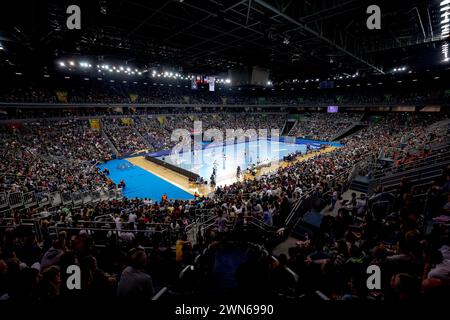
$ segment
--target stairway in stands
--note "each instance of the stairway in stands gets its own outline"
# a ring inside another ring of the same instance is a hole
[[[298,121],[296,121],[292,119],[289,119],[286,121],[281,133],[281,136],[287,136],[295,126],[297,122]]]
[[[236,272],[239,266],[247,259],[246,254],[246,248],[240,248],[226,247],[224,248],[219,248],[216,252],[214,258],[214,264],[212,272],[212,281],[208,295],[214,297],[225,296],[234,290],[237,286],[236,279]]]
[[[364,176],[356,176],[352,181],[349,189],[357,191],[364,193],[368,193],[369,189],[370,180],[368,177]]]

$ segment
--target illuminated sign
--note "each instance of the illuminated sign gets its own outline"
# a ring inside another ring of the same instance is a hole
[[[450,0],[445,0],[440,3],[441,21],[441,39],[444,40],[449,38],[450,34]],[[447,42],[446,42],[442,45],[442,49],[443,59],[446,63],[450,60],[449,55],[449,46]]]

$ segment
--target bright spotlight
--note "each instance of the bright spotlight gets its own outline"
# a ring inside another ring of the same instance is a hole
[[[65,63],[61,61],[62,62],[59,62],[60,67],[65,67]]]
[[[69,61],[69,65],[72,66],[76,65],[75,64],[74,61]]]
[[[230,84],[231,82],[231,80],[230,79],[226,79],[225,82],[225,83]]]

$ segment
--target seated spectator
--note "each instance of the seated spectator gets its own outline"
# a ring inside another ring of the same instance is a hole
[[[123,271],[120,277],[117,288],[117,296],[122,297],[131,298],[141,300],[150,300],[154,294],[153,282],[151,276],[144,272],[144,269],[147,264],[147,255],[143,250],[135,249],[129,252],[129,262],[127,267]]]

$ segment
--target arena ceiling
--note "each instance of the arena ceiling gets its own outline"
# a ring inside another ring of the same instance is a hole
[[[417,68],[439,66],[440,42],[439,0],[419,1],[395,0],[230,0],[226,1],[212,0],[124,0],[112,1],[96,0],[74,1],[29,1],[17,0],[1,12],[3,24],[0,27],[0,41],[4,44],[6,57],[0,64],[20,65],[29,64],[49,65],[59,57],[70,55],[96,56],[101,60],[114,59],[132,61],[149,67],[160,66],[170,66],[188,72],[218,73],[225,72],[230,68],[256,65],[269,69],[274,79],[338,74],[344,72],[377,73],[384,72],[398,65],[412,65]],[[81,9],[81,31],[68,30],[65,25],[67,16],[66,7],[77,3]],[[368,16],[365,9],[372,4],[377,4],[381,9],[382,17],[381,30],[368,30],[366,23]]]

